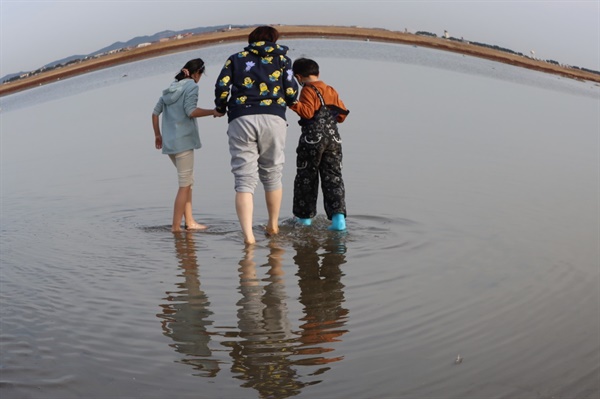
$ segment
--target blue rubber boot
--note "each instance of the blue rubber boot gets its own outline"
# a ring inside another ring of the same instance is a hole
[[[309,226],[312,224],[312,219],[310,218],[296,218],[297,222],[302,225]]]
[[[332,216],[332,223],[330,227],[328,227],[328,230],[337,231],[342,231],[346,230],[346,225],[345,216],[342,214],[337,213]]]

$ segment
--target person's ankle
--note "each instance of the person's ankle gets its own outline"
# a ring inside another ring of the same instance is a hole
[[[268,235],[277,235],[279,232],[279,227],[276,223],[275,225],[271,224],[267,224],[265,227],[265,233]]]

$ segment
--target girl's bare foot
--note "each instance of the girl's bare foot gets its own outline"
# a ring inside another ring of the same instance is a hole
[[[203,230],[207,229],[207,226],[205,225],[194,222],[194,223],[185,226],[186,230],[190,231],[193,230]]]

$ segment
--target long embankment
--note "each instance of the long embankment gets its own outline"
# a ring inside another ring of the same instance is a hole
[[[504,51],[460,41],[375,28],[323,26],[282,26],[277,26],[281,36],[280,41],[290,38],[317,38],[363,40],[413,45],[460,53],[548,73],[574,79],[592,81],[600,84],[600,75],[580,69],[566,67]],[[245,41],[253,28],[248,28],[206,33],[190,36],[185,38],[153,43],[145,47],[135,48],[79,62],[0,85],[0,96],[6,95],[100,69],[175,52],[230,42]]]

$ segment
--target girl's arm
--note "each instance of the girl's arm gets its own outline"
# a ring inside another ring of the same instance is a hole
[[[188,85],[190,87],[185,95],[184,100],[184,108],[188,117],[193,118],[208,116],[219,116],[214,109],[205,109],[197,107],[198,97],[198,93],[199,89],[197,85]]]
[[[153,113],[152,116],[152,122],[155,138],[155,145],[156,149],[162,149],[162,138],[160,130],[159,121],[159,116]]]
[[[195,118],[207,116],[220,116],[223,114],[218,113],[215,109],[211,109],[195,108],[189,115],[190,118]]]

